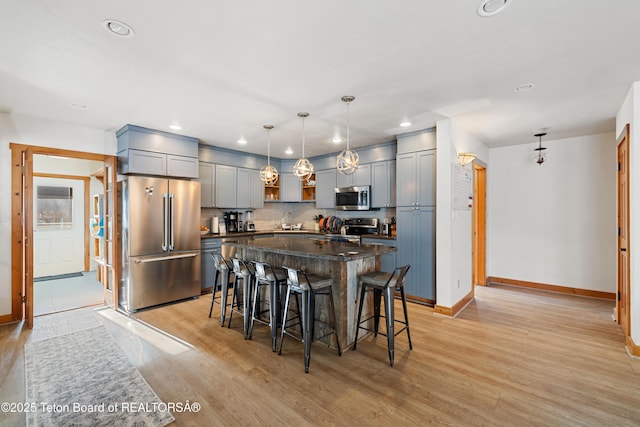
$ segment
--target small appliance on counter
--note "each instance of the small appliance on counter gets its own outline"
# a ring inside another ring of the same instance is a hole
[[[226,233],[236,233],[240,231],[239,224],[239,215],[237,211],[224,212],[223,216],[225,225]]]
[[[254,212],[249,210],[245,212],[245,216],[244,229],[245,232],[250,232],[255,231],[255,225],[253,221],[253,216]]]

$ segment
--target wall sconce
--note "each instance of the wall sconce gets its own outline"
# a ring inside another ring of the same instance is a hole
[[[460,166],[464,166],[475,160],[476,156],[476,154],[467,152],[461,152],[457,154],[457,155]]]

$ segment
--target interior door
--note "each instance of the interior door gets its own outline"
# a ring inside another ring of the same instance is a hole
[[[77,243],[84,241],[86,213],[84,211],[84,181],[80,180],[45,177],[33,177],[33,183],[34,265],[34,278],[85,271],[84,254],[84,245]]]
[[[629,311],[629,298],[630,286],[629,279],[630,275],[629,246],[629,227],[630,223],[629,212],[629,161],[628,157],[629,147],[629,124],[627,124],[621,135],[618,139],[618,180],[617,184],[618,196],[618,249],[617,253],[618,269],[618,297],[616,310],[618,323],[622,326],[626,336],[630,336]]]
[[[472,212],[473,218],[473,239],[472,248],[473,258],[472,281],[474,285],[486,286],[486,168],[482,167],[474,162],[473,166],[474,172],[474,183],[473,208]]]

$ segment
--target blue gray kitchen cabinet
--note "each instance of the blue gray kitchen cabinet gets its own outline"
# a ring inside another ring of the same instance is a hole
[[[237,168],[232,166],[222,165],[216,165],[215,170],[215,206],[219,208],[235,208],[237,204]]]
[[[199,179],[201,191],[201,207],[215,207],[215,164],[200,162],[199,165]]]
[[[376,162],[371,164],[371,208],[379,208],[392,207],[396,206],[396,160],[391,160],[389,161]]]
[[[263,183],[260,179],[258,170],[242,168],[237,168],[237,173],[236,190],[237,194],[235,208],[252,209],[262,208],[264,205],[263,195],[264,191]]]
[[[336,169],[320,170],[316,172],[316,208],[334,209],[335,205],[336,170]]]
[[[396,159],[397,175],[397,197],[396,206],[436,206],[436,149],[431,149],[416,152],[398,154]]]
[[[397,253],[393,252],[392,253],[388,253],[381,256],[381,263],[380,268],[382,271],[391,272],[396,268],[397,264]],[[378,244],[386,246],[396,246],[397,244],[395,240],[381,239],[372,238],[368,237],[362,237],[362,244]]]
[[[408,298],[421,302],[434,304],[436,299],[435,288],[435,207],[397,207],[396,212],[397,222],[396,226],[397,240],[397,266],[408,264],[412,265],[405,280],[405,290]]]
[[[300,202],[302,197],[302,185],[300,180],[297,176],[292,173],[281,173],[279,177],[280,185],[280,200],[283,202]]]
[[[198,178],[198,139],[189,137],[127,124],[116,133],[117,142],[118,172],[122,174],[138,174],[187,178]]]
[[[201,241],[201,291],[204,292],[212,291],[214,285],[216,269],[215,268],[212,254],[216,253],[221,254],[221,246],[222,238],[203,238]]]
[[[337,187],[364,186],[371,185],[371,164],[360,164],[358,168],[353,174],[349,175],[345,175],[341,173],[337,172]]]

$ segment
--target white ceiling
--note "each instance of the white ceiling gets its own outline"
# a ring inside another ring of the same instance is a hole
[[[438,118],[449,117],[491,147],[536,142],[532,131],[549,126],[547,140],[613,131],[615,116],[632,82],[640,79],[640,56],[636,53],[640,38],[640,0],[513,0],[502,13],[486,19],[476,14],[480,0],[360,0],[198,1],[120,0],[98,1],[74,0],[0,0],[0,112],[33,116],[105,130],[116,130],[128,123],[167,131],[174,122],[184,127],[178,133],[199,138],[203,143],[266,155],[266,132],[261,125],[272,124],[272,156],[283,158],[300,157],[302,125],[296,113],[306,110],[306,156],[342,151],[344,144],[332,144],[331,137],[346,132],[346,105],[339,100],[344,94],[357,97],[350,107],[351,144],[357,147],[393,140],[395,134],[432,127]],[[101,23],[107,18],[121,20],[136,30],[134,38],[119,38],[105,32]],[[532,92],[514,93],[514,88],[530,82],[536,85]],[[399,128],[400,121],[411,120],[412,127]],[[288,145],[295,151],[290,157],[283,152]],[[71,108],[71,103],[86,105],[86,109]],[[249,142],[242,147],[236,143],[241,137]]]

